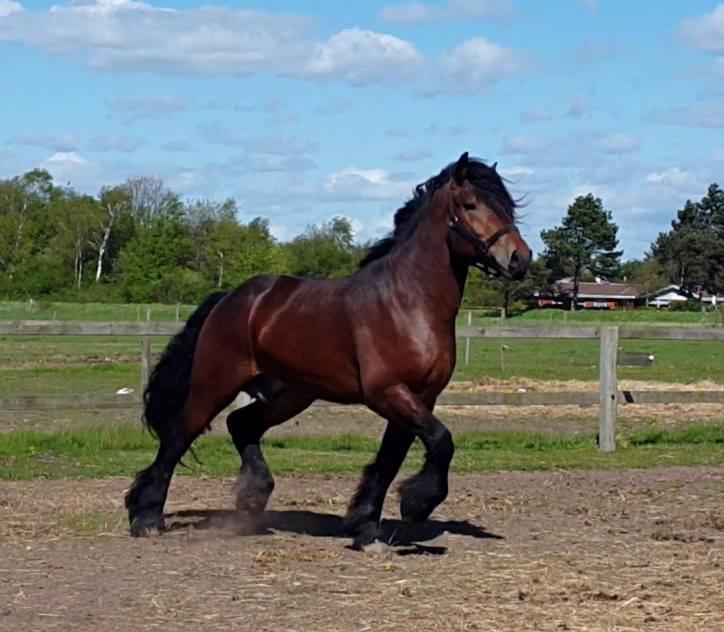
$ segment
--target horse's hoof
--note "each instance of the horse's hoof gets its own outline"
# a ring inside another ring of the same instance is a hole
[[[363,552],[369,555],[383,555],[389,553],[392,548],[387,544],[378,540],[376,540],[370,544],[363,546],[361,549]]]
[[[352,548],[359,551],[375,552],[375,549],[385,545],[381,542],[383,538],[382,532],[378,524],[374,523],[367,523],[358,528],[353,539]],[[368,551],[369,546],[373,548]]]
[[[413,523],[420,523],[426,521],[434,509],[436,505],[429,502],[424,499],[412,497],[402,497],[400,504],[400,513],[403,521]]]
[[[163,517],[143,516],[138,516],[131,521],[130,530],[131,537],[147,537],[159,535],[164,531],[165,527]]]
[[[252,517],[261,515],[266,508],[275,486],[273,478],[270,475],[264,476],[253,475],[247,472],[242,472],[235,485],[236,497],[236,508],[239,514]]]
[[[407,522],[419,523],[425,521],[439,504],[443,502],[447,495],[447,490],[439,488],[434,481],[424,477],[417,477],[404,482],[400,487],[399,493],[400,497],[400,511],[402,519]]]

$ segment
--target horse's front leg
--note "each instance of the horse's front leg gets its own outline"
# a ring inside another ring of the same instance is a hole
[[[381,445],[374,461],[366,467],[361,481],[348,509],[344,522],[347,532],[354,537],[354,547],[360,549],[373,542],[382,538],[380,519],[385,496],[389,487],[399,470],[415,437],[414,433],[395,421],[388,421]]]
[[[384,494],[400,467],[415,435],[420,438],[427,452],[424,466],[418,474],[405,482],[400,486],[401,512],[403,519],[416,522],[425,520],[446,497],[448,490],[448,473],[454,450],[452,437],[448,429],[433,415],[434,397],[422,398],[413,394],[406,385],[395,385],[375,392],[368,397],[368,407],[389,420],[387,429],[378,457],[365,473],[362,483],[348,514],[346,522],[355,537],[355,545],[361,546],[380,536],[379,522]],[[384,474],[380,474],[381,466],[385,467]]]

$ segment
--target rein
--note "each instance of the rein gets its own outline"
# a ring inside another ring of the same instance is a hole
[[[466,226],[461,222],[453,207],[452,196],[449,192],[448,201],[448,222],[451,229],[457,233],[474,246],[479,252],[482,257],[487,256],[490,249],[500,238],[509,233],[514,232],[519,232],[518,227],[514,224],[507,224],[500,228],[487,238],[481,238],[476,235]],[[473,265],[486,272],[490,272],[489,266],[482,262],[475,262]]]

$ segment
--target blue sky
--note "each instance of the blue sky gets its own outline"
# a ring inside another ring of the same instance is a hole
[[[200,4],[193,1],[148,3],[135,0],[82,0],[54,3],[37,0],[0,0],[0,177],[14,176],[37,165],[48,169],[58,181],[90,193],[137,175],[154,175],[188,197],[237,198],[243,219],[267,215],[275,234],[283,239],[335,215],[350,216],[360,239],[381,236],[412,189],[465,151],[497,163],[515,196],[526,196],[523,230],[536,250],[540,250],[539,230],[557,224],[574,196],[593,191],[615,215],[626,257],[639,257],[687,198],[701,198],[710,182],[724,183],[724,3],[696,0],[684,2],[599,0],[441,0],[434,2],[259,2]]]

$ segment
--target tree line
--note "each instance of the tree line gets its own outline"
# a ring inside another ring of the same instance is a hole
[[[185,200],[158,179],[147,177],[129,179],[118,185],[104,188],[93,197],[56,184],[47,171],[37,169],[0,182],[0,299],[51,298],[55,300],[134,302],[197,302],[215,288],[230,288],[257,274],[280,273],[307,276],[341,276],[353,272],[369,244],[356,242],[349,220],[339,216],[326,223],[312,226],[285,243],[273,238],[266,218],[257,217],[243,224],[235,200]],[[475,270],[467,287],[465,300],[468,305],[504,306],[509,309],[522,306],[538,290],[545,290],[552,281],[568,275],[578,282],[598,275],[611,280],[626,278],[646,291],[671,281],[690,291],[724,292],[724,192],[714,183],[699,202],[687,201],[672,223],[670,230],[658,236],[643,259],[622,263],[617,236],[618,227],[600,199],[590,194],[575,199],[558,227],[541,232],[546,248],[522,283],[485,278]]]

